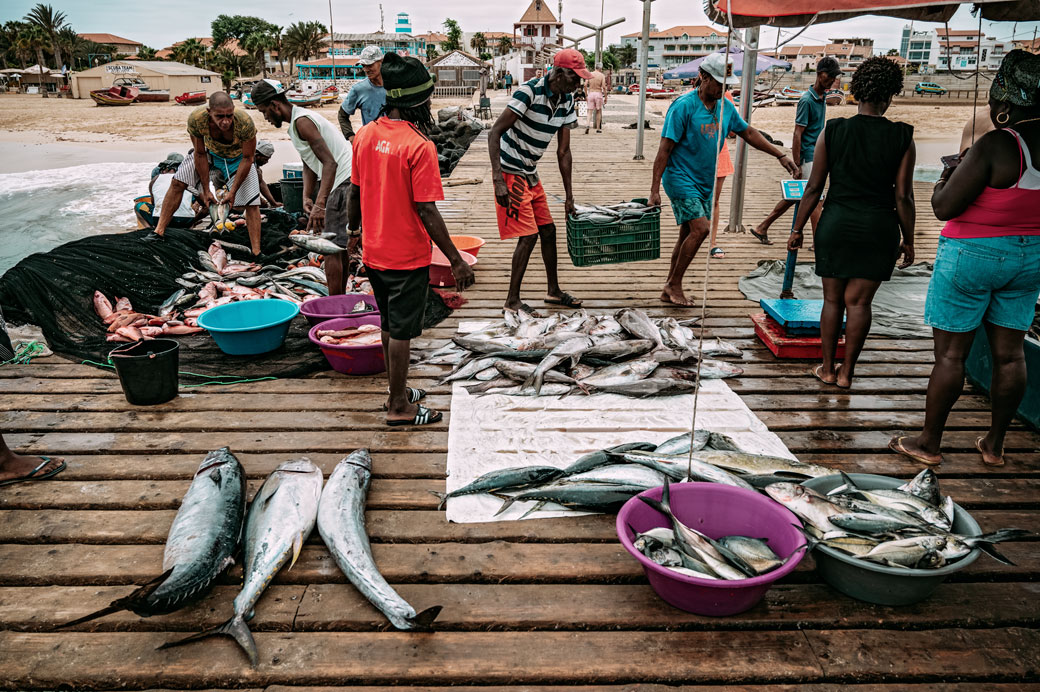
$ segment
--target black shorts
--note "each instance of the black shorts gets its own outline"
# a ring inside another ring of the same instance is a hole
[[[367,267],[367,275],[371,283],[380,314],[382,331],[389,332],[391,338],[398,340],[408,340],[419,337],[422,333],[429,286],[429,266],[411,270],[379,270]]]
[[[332,190],[327,198],[324,233],[334,233],[333,242],[342,247],[347,247],[349,240],[347,225],[348,221],[347,214],[347,207],[351,183],[349,178]]]

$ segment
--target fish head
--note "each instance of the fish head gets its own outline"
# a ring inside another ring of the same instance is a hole
[[[238,465],[240,461],[231,453],[230,448],[226,446],[217,450],[209,452],[200,465],[195,475],[197,477],[221,468],[229,464]]]
[[[284,462],[277,467],[275,472],[296,473],[311,474],[316,473],[321,474],[321,470],[306,457],[302,457],[297,459],[291,460]]]
[[[340,461],[339,464],[349,464],[358,467],[367,471],[371,471],[372,463],[371,457],[368,449],[363,448],[353,452],[347,457]]]
[[[628,363],[634,373],[640,376],[646,376],[653,372],[659,365],[654,359],[641,359]]]
[[[794,483],[786,482],[780,482],[767,485],[764,491],[773,499],[782,504],[787,504],[801,500],[805,494],[806,489],[802,486]]]

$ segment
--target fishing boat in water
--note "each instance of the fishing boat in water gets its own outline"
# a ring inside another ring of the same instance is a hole
[[[90,90],[90,96],[98,106],[127,106],[133,103],[138,97],[139,93],[137,89],[133,87],[123,86],[113,86],[107,89]]]
[[[153,89],[138,76],[124,76],[117,78],[114,82],[114,86],[124,86],[138,89],[137,102],[167,102],[171,99],[169,90]]]
[[[206,101],[207,95],[205,91],[200,90],[198,91],[186,92],[174,98],[178,104],[185,105],[195,105],[200,104]]]

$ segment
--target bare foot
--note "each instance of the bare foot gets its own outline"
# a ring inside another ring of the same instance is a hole
[[[686,297],[681,289],[673,289],[667,286],[663,290],[660,299],[662,302],[674,304],[679,306],[692,307],[696,304]]]
[[[20,455],[9,452],[0,457],[0,482],[26,477],[44,461],[41,457]],[[63,459],[53,456],[47,464],[32,476],[38,477],[55,470],[61,465]]]

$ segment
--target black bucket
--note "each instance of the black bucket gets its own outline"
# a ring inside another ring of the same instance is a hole
[[[160,404],[176,398],[178,390],[179,343],[171,339],[152,339],[118,347],[110,352],[109,358],[117,373],[124,395],[130,404],[142,406]]]

